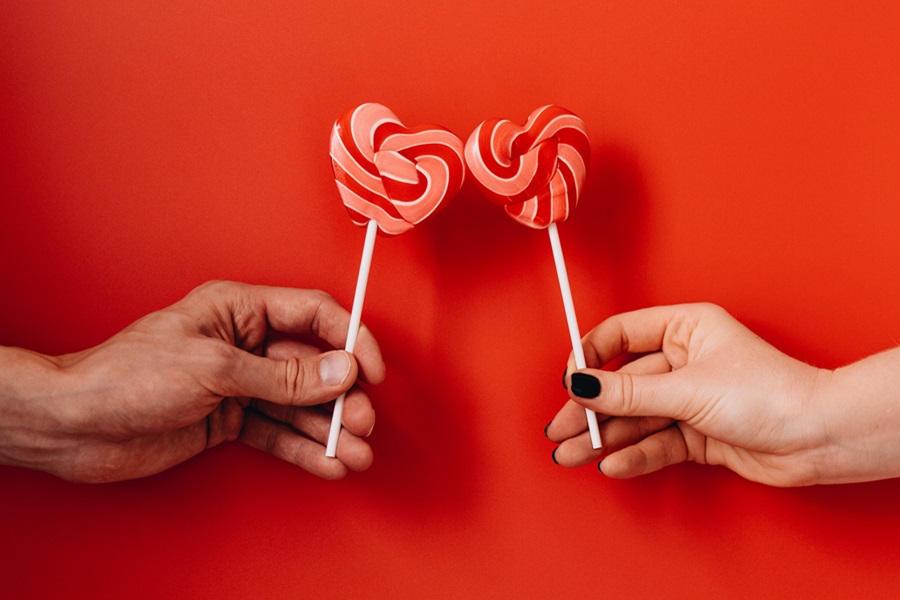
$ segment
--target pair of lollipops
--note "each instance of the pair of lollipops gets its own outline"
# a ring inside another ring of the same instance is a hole
[[[403,233],[443,207],[459,190],[465,177],[466,165],[485,194],[518,222],[536,229],[548,229],[576,364],[580,370],[586,365],[556,222],[565,220],[579,199],[586,175],[590,146],[583,120],[561,107],[550,105],[534,110],[523,127],[502,119],[486,120],[477,127],[465,144],[449,130],[432,124],[406,128],[388,108],[370,102],[347,112],[335,124],[331,136],[330,153],[339,193],[354,223],[367,228],[345,350],[354,352],[377,230],[389,236]],[[336,400],[325,456],[335,457],[345,395]],[[586,410],[593,448],[601,447],[596,413]]]

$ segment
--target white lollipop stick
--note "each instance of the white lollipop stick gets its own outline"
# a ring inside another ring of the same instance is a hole
[[[549,234],[560,287],[577,369],[584,369],[586,364],[570,286],[557,227],[554,221],[547,229]],[[593,449],[598,449],[602,447],[596,413],[589,409],[585,409]]]
[[[349,353],[353,353],[358,336],[364,300],[378,227],[375,219],[368,221],[363,251],[352,308],[345,349]],[[346,392],[336,399],[326,449],[326,457],[335,457],[338,439],[340,431],[343,408]]]

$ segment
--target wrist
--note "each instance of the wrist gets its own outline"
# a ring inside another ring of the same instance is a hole
[[[64,443],[59,434],[63,429],[61,418],[63,412],[54,409],[63,399],[62,371],[57,359],[26,350],[16,348],[0,347],[0,464],[25,467],[57,473],[59,458]]]
[[[888,351],[835,370],[829,386],[822,396],[821,409],[827,442],[821,483],[844,483],[876,480],[900,476],[900,394],[898,390],[900,367],[900,351]]]

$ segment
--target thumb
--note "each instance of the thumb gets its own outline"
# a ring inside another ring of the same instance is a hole
[[[257,356],[236,349],[238,353],[230,377],[234,386],[233,392],[226,395],[258,398],[279,404],[293,406],[307,406],[325,403],[345,392],[355,383],[358,375],[358,366],[353,356],[341,349],[312,356],[295,357],[279,360]]]
[[[624,371],[611,372],[592,369],[585,369],[572,373],[569,389],[572,399],[583,406],[599,413],[614,416],[654,416],[667,417],[678,420],[686,420],[689,416],[692,404],[696,399],[694,394],[685,383],[679,371],[663,374],[637,374]]]

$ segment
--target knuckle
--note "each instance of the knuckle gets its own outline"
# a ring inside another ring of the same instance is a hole
[[[326,330],[330,328],[332,319],[330,318],[335,311],[341,308],[340,304],[329,294],[321,290],[308,290],[310,297],[310,301],[314,308],[310,328],[313,333],[318,336],[329,335]]]
[[[321,304],[323,303],[336,302],[332,295],[322,290],[316,289],[310,289],[306,291],[308,292],[312,300]]]
[[[624,324],[620,324],[619,329],[619,347],[621,351],[626,352],[631,349],[631,343],[628,331]]]
[[[621,407],[624,415],[634,415],[638,408],[638,402],[635,381],[631,374],[627,373],[621,373],[619,379],[619,395],[621,399]]]
[[[301,398],[303,373],[302,362],[296,357],[290,357],[285,362],[285,367],[283,371],[283,380],[281,384],[283,388],[284,396],[289,400],[289,405],[293,406],[299,404]]]
[[[189,296],[200,295],[211,292],[230,289],[228,288],[234,283],[232,282],[221,280],[210,280],[199,285],[192,290],[189,294]]]
[[[308,289],[310,290],[305,290],[308,302],[313,306],[317,318],[324,312],[331,310],[334,306],[338,306],[338,302],[328,293],[317,289]]]
[[[283,380],[281,383],[283,389],[284,395],[288,400],[289,406],[304,406],[309,404],[308,399],[310,392],[310,384],[316,380],[316,375],[313,371],[316,367],[310,362],[297,357],[290,357],[285,362],[285,367],[283,371]]]
[[[698,309],[702,316],[709,318],[720,318],[728,315],[727,311],[722,307],[720,305],[709,302],[704,302],[697,305]]]

